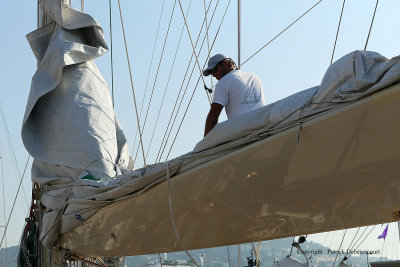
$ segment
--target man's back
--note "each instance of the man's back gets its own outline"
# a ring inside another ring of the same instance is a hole
[[[220,79],[216,86],[213,101],[213,103],[218,103],[225,107],[226,114],[229,119],[252,110],[256,109],[265,105],[265,101],[262,83],[257,76],[251,73],[240,71],[242,70],[232,70]]]

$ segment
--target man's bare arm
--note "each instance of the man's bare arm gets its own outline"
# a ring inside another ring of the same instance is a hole
[[[209,113],[206,120],[204,135],[205,136],[211,131],[218,122],[218,119],[223,107],[221,104],[216,103],[212,103],[211,106]]]

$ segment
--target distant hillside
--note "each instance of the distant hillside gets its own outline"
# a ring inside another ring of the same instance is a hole
[[[14,247],[9,247],[6,249],[1,249],[0,252],[0,266],[15,267],[17,267],[17,256],[19,247],[17,246],[12,246]]]
[[[263,267],[272,267],[275,261],[282,259],[290,254],[292,238],[287,238],[262,242],[260,249],[260,257]],[[317,243],[309,242],[300,245],[310,258],[315,267],[331,267],[335,259],[337,253]],[[219,247],[214,248],[189,251],[196,261],[203,253],[205,261],[204,267],[229,267],[228,262],[228,254],[227,247]],[[0,266],[17,267],[16,258],[19,248],[15,246],[0,250]],[[131,256],[127,257],[127,267],[133,267],[152,266],[147,264],[154,261],[155,265],[159,263],[159,255],[145,255],[143,256]],[[353,251],[348,261],[352,267],[363,267],[367,266],[367,259],[366,254],[362,254],[362,251]],[[247,261],[246,257],[250,256],[251,244],[245,244],[241,246],[241,266],[247,266]],[[237,266],[238,256],[238,246],[229,246],[229,250],[231,266]],[[189,261],[188,256],[183,252],[167,253],[167,259],[171,261],[181,260],[185,260]],[[304,257],[293,247],[292,255],[304,263],[305,261]],[[341,251],[337,258],[335,266],[337,266],[343,258],[345,251]],[[374,257],[373,261],[377,261],[376,257],[381,255],[370,255],[369,261]],[[259,243],[255,243],[256,248]]]

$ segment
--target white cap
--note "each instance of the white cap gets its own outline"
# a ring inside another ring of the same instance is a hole
[[[222,54],[216,54],[209,59],[208,63],[208,67],[204,70],[203,71],[203,75],[206,76],[210,75],[211,74],[210,72],[215,66],[226,58],[228,58],[228,57]]]

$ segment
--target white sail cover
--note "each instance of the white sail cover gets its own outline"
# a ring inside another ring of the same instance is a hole
[[[397,82],[400,78],[400,61],[398,57],[389,60],[375,52],[355,51],[345,56],[336,62],[329,68],[320,85],[300,92],[277,102],[219,124],[202,140],[198,143],[192,152],[167,162],[128,172],[128,152],[126,140],[115,116],[106,82],[92,60],[108,51],[101,28],[93,18],[74,9],[60,0],[41,0],[42,10],[54,21],[27,35],[27,37],[38,60],[38,69],[32,79],[32,84],[22,128],[22,137],[25,147],[34,159],[32,170],[32,180],[39,184],[42,192],[41,201],[47,210],[42,223],[42,232],[40,238],[44,245],[50,245],[57,240],[60,234],[68,232],[81,224],[101,208],[108,204],[132,197],[165,180],[168,172],[171,177],[203,163],[222,156],[243,146],[287,129],[323,112],[343,105]]]

